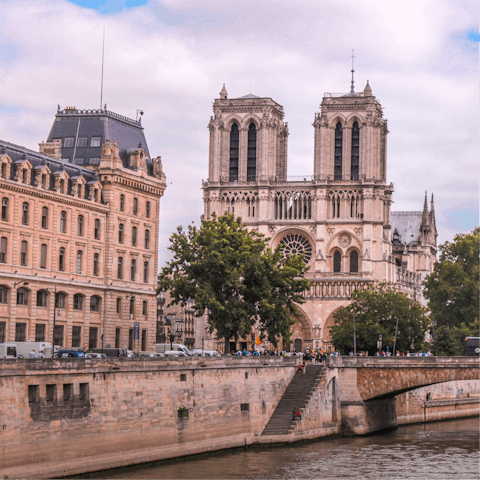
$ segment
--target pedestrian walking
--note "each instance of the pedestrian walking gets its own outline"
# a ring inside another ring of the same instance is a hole
[[[36,356],[35,349],[32,349],[29,353],[29,358],[36,358]]]

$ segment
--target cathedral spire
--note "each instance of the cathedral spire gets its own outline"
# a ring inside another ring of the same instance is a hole
[[[371,96],[372,96],[372,90],[369,84],[369,80],[367,80],[367,83],[364,89],[364,94],[363,92],[364,97]]]
[[[351,89],[350,93],[355,93],[354,90],[354,58],[355,58],[354,54],[354,50],[352,50],[352,57],[351,55],[352,61],[352,71],[351,69],[352,76],[351,85]]]
[[[225,83],[224,82],[222,90],[220,92],[220,99],[227,99],[228,92],[227,91],[225,87]]]

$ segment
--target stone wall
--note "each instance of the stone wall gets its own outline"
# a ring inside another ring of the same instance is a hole
[[[56,475],[67,475],[244,445],[262,431],[296,370],[294,358],[268,358],[228,357],[219,359],[209,358],[177,361],[164,359],[110,359],[102,360],[78,359],[8,360],[0,363],[0,449],[1,453],[0,478],[44,478]]]

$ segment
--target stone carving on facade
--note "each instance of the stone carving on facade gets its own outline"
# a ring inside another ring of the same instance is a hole
[[[153,166],[153,171],[154,175],[158,178],[160,178],[163,176],[164,176],[163,168],[161,158],[161,156],[158,156],[152,160]]]
[[[74,181],[72,185],[72,187],[71,192],[74,197],[78,197],[79,193],[79,187],[78,182]]]
[[[368,248],[366,248],[364,253],[363,258],[365,260],[370,260],[369,252]]]
[[[54,188],[57,193],[61,193],[61,180],[59,176],[57,174],[55,177],[54,184]]]
[[[327,228],[327,232],[331,237],[335,232],[335,228]]]
[[[355,228],[354,231],[357,236],[360,236],[362,232],[362,228],[358,227],[359,228]]]
[[[269,231],[272,235],[273,234],[275,233],[277,228],[274,226],[270,225],[269,227]]]
[[[269,115],[268,117],[267,113],[264,113],[261,120],[260,124],[261,128],[264,128],[268,126],[269,120]]]
[[[317,230],[317,226],[315,225],[310,225],[309,228],[310,232],[314,235],[316,235]]]
[[[345,248],[349,246],[350,245],[352,240],[351,236],[347,233],[343,233],[339,235],[338,240],[339,245]]]
[[[112,144],[108,139],[107,139],[104,144],[102,150],[102,158],[115,159],[120,159],[119,154],[119,149],[115,140]]]
[[[36,170],[35,173],[35,178],[34,183],[35,181],[35,186],[39,188],[42,187],[42,174],[40,170]]]

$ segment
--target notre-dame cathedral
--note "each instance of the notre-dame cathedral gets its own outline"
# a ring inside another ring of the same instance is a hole
[[[283,348],[333,350],[330,334],[334,310],[348,304],[353,290],[375,281],[395,282],[405,291],[421,300],[421,281],[432,271],[436,256],[436,233],[433,195],[429,209],[426,195],[423,211],[405,212],[391,212],[393,184],[387,182],[387,121],[383,117],[382,108],[367,81],[364,91],[341,94],[324,94],[319,112],[314,116],[314,176],[287,178],[287,141],[289,133],[282,106],[270,98],[261,98],[251,94],[229,100],[225,85],[213,105],[214,114],[209,123],[210,140],[208,180],[203,182],[205,216],[230,212],[242,217],[248,228],[268,236],[272,248],[283,245],[284,255],[304,253],[304,260],[309,267],[306,277],[310,282],[310,289],[306,293],[306,303],[300,306],[303,318],[293,327],[292,344]]]

